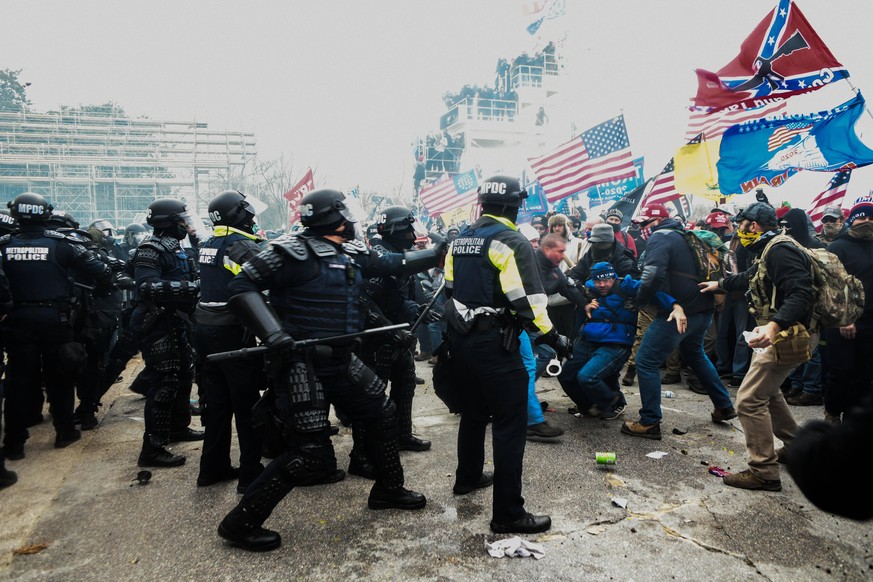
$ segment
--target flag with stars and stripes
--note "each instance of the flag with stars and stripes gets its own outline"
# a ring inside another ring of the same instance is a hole
[[[620,115],[590,129],[546,155],[528,160],[546,194],[548,202],[552,203],[601,183],[633,177],[636,173],[623,115]]]
[[[430,215],[436,215],[463,206],[467,206],[476,202],[477,198],[478,179],[474,170],[452,176],[445,174],[434,182],[422,188],[419,194],[419,199]]]
[[[694,101],[695,106],[708,108],[714,111],[729,107],[748,108],[783,100],[790,96],[819,89],[827,84],[849,77],[848,71],[837,60],[803,15],[793,0],[779,0],[777,5],[758,25],[741,45],[739,55],[716,73],[698,69],[698,91]]]
[[[819,194],[812,202],[807,212],[816,229],[819,229],[822,223],[822,219],[825,209],[829,206],[841,206],[843,200],[847,191],[849,182],[851,175],[851,170],[837,172],[832,178],[824,191]]]
[[[699,134],[703,135],[704,139],[715,140],[732,126],[743,122],[786,113],[787,101],[781,101],[760,107],[748,109],[739,109],[714,112],[705,112],[692,108],[685,136],[685,140],[690,140]]]

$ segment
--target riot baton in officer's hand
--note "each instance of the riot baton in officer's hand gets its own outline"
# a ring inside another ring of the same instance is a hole
[[[444,289],[445,287],[445,282],[444,279],[429,301],[421,311],[409,330],[411,334],[414,334],[427,315],[432,309],[437,299]]]
[[[310,346],[336,344],[344,341],[388,332],[409,327],[409,323],[404,323],[364,330],[360,332],[345,334],[323,338],[315,338],[294,342],[293,351],[297,351]],[[207,356],[206,360],[210,362],[224,361],[234,359],[258,356],[266,353],[270,351],[269,347],[261,345],[259,346],[230,351],[214,353]]]

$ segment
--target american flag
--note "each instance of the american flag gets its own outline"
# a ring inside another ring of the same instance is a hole
[[[785,100],[750,109],[724,110],[713,113],[702,112],[693,108],[689,118],[688,127],[686,131],[685,139],[690,140],[699,134],[703,134],[704,138],[710,140],[718,139],[730,126],[747,121],[759,119],[777,114],[784,111],[788,104]]]
[[[671,158],[669,162],[658,176],[653,181],[649,190],[644,196],[640,206],[641,207],[656,203],[665,204],[668,202],[679,199],[682,195],[675,188],[674,159]],[[701,143],[702,138],[702,134],[697,134],[688,141],[688,145],[693,144]]]
[[[474,169],[468,172],[452,176],[445,174],[436,181],[422,188],[419,194],[421,203],[426,207],[430,215],[436,215],[463,206],[472,204],[477,201],[477,194],[478,180]]]
[[[774,151],[787,143],[795,136],[808,131],[813,127],[813,124],[798,122],[781,126],[775,130],[768,140],[768,151]]]
[[[636,173],[631,152],[623,114],[588,130],[545,156],[529,159],[530,164],[545,192],[547,200],[551,203],[601,183],[633,177]]]
[[[812,202],[807,212],[811,219],[816,229],[819,229],[825,208],[829,206],[840,206],[847,191],[849,180],[851,176],[851,170],[837,172],[832,178],[823,192],[818,195]]]

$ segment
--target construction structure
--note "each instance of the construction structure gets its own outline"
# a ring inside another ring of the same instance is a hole
[[[168,197],[186,200],[193,215],[202,215],[211,196],[226,188],[231,176],[240,174],[244,166],[255,159],[256,145],[253,132],[209,130],[206,123],[194,121],[160,121],[128,118],[119,109],[111,108],[104,114],[74,109],[47,113],[0,113],[0,203],[4,203],[23,191],[33,191],[45,196],[56,209],[69,213],[84,226],[97,219],[109,219],[119,230],[131,222],[143,222],[147,205],[156,198]]]

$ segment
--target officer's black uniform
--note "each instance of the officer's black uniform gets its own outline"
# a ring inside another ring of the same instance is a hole
[[[154,235],[141,244],[132,258],[138,303],[131,317],[131,331],[138,337],[149,381],[145,409],[145,430],[143,446],[138,462],[140,466],[179,466],[185,462],[185,456],[172,454],[163,447],[172,441],[202,439],[202,433],[189,433],[190,413],[189,402],[193,378],[193,359],[187,333],[187,319],[196,304],[199,288],[196,265],[179,243],[188,234],[184,219],[185,205],[177,200],[162,199],[154,202],[149,206],[148,222],[154,227]]]
[[[458,462],[454,492],[461,494],[491,484],[492,475],[483,473],[485,432],[489,418],[493,416],[494,482],[492,530],[498,533],[516,532],[531,533],[548,530],[552,521],[547,516],[533,516],[525,511],[521,488],[522,465],[527,431],[527,395],[529,376],[520,355],[518,337],[521,326],[526,328],[537,341],[551,344],[562,358],[569,350],[569,341],[555,332],[546,312],[547,299],[541,284],[532,247],[513,225],[519,206],[526,194],[514,178],[494,175],[479,187],[479,200],[486,214],[462,231],[452,244],[445,268],[446,287],[451,299],[446,303],[447,339],[455,377],[464,379],[462,414],[458,436]]]
[[[80,244],[74,243],[63,234],[46,228],[52,207],[39,194],[23,193],[11,203],[12,213],[22,225],[17,233],[0,237],[0,249],[13,300],[13,307],[4,324],[4,336],[16,338],[14,342],[7,342],[8,355],[5,446],[7,458],[23,458],[23,444],[27,439],[26,416],[33,393],[41,391],[41,381],[45,384],[56,434],[55,447],[62,448],[79,439],[81,434],[73,426],[74,376],[84,356],[84,349],[73,341],[72,268],[100,283],[108,282],[110,269]]]
[[[262,441],[260,433],[253,428],[252,409],[266,385],[262,362],[254,358],[210,362],[205,359],[210,354],[254,346],[254,336],[246,331],[227,306],[229,295],[228,284],[240,271],[243,264],[260,252],[259,239],[251,233],[255,211],[242,193],[235,191],[225,191],[209,202],[209,214],[215,225],[212,236],[203,242],[199,254],[201,294],[195,313],[194,339],[200,364],[198,384],[202,394],[203,420],[206,429],[197,484],[204,486],[239,477],[238,489],[242,492],[261,472]],[[240,451],[239,470],[232,468],[230,458],[232,421],[235,417]]]
[[[399,434],[398,443],[400,450],[425,451],[431,448],[431,443],[412,435],[412,406],[416,381],[415,367],[412,348],[415,338],[407,331],[400,331],[388,336],[376,337],[368,342],[364,354],[364,360],[383,380],[391,382],[390,397],[397,407]],[[412,324],[421,311],[421,306],[415,302],[415,288],[414,275],[404,274],[371,278],[366,281],[363,292],[369,309],[368,326],[373,327],[404,323]],[[375,238],[371,248],[380,256],[394,254],[409,250],[414,246],[415,236],[412,226],[415,219],[410,209],[400,206],[394,206],[383,210],[377,223],[379,238]],[[366,462],[363,442],[366,438],[359,425],[353,425],[354,444],[349,467],[351,473],[371,477],[372,470]],[[428,321],[437,321],[438,311],[430,311]]]
[[[397,444],[396,406],[385,396],[385,384],[356,354],[356,343],[350,340],[333,345],[330,355],[307,349],[284,354],[273,379],[276,411],[283,422],[287,450],[271,462],[262,475],[249,487],[239,505],[223,520],[218,533],[233,543],[252,550],[273,550],[281,544],[280,535],[260,527],[274,508],[294,486],[325,480],[337,468],[329,436],[328,409],[330,402],[345,412],[353,422],[367,426],[367,452],[376,467],[376,479],[367,502],[370,508],[420,509],[426,505],[425,496],[405,489]],[[231,310],[268,345],[277,349],[293,345],[293,341],[359,333],[365,328],[360,299],[364,277],[397,274],[403,269],[413,272],[434,266],[438,260],[434,251],[378,256],[359,241],[340,243],[325,237],[350,239],[354,237],[354,221],[345,204],[343,194],[334,190],[319,190],[306,195],[301,201],[302,224],[308,229],[301,234],[272,240],[269,248],[243,265],[242,272],[229,284]],[[269,289],[274,315],[265,304],[260,291]]]

